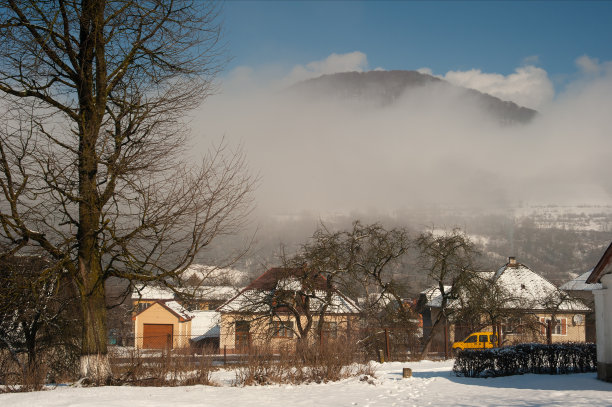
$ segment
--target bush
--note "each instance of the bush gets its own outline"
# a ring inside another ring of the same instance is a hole
[[[207,356],[206,350],[203,351],[201,356],[194,355],[190,350],[162,350],[150,352],[134,349],[123,351],[119,348],[110,358],[113,377],[113,384],[127,384],[139,386],[175,386],[200,384],[207,385],[215,385],[211,380],[211,374],[214,369],[211,358]]]
[[[591,372],[596,371],[596,344],[575,343],[555,344],[550,345],[530,343],[500,348],[477,350],[466,350],[459,352],[452,370],[457,376],[474,377],[483,377],[504,376],[529,373],[544,374],[561,374]]]
[[[374,370],[371,364],[356,363],[358,354],[355,347],[343,340],[335,340],[326,342],[322,347],[318,344],[311,344],[303,346],[297,346],[297,350],[274,351],[262,347],[255,349],[253,353],[249,354],[245,364],[237,369],[234,385],[238,386],[276,384],[322,383],[339,380],[350,377],[365,375],[374,376]]]

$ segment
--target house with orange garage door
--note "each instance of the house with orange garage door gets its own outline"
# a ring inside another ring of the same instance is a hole
[[[135,289],[132,295],[134,314],[132,318],[134,322],[134,341],[136,349],[175,349],[207,346],[211,352],[218,350],[220,331],[220,314],[215,309],[229,298],[235,295],[237,291],[233,286],[206,286],[191,290],[188,295],[181,295],[166,288],[154,287],[139,287]]]

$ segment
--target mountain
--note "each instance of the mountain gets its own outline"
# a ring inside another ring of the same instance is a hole
[[[297,83],[290,88],[290,92],[296,92],[303,96],[316,98],[329,97],[344,100],[360,100],[372,102],[383,106],[395,104],[401,97],[431,85],[440,93],[460,103],[461,98],[456,98],[457,93],[467,101],[471,101],[504,124],[515,124],[528,123],[538,112],[498,98],[475,90],[457,86],[437,77],[415,71],[394,70],[388,71],[348,72],[325,75]]]

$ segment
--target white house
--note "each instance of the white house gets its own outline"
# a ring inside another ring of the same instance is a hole
[[[596,325],[597,345],[597,356],[598,378],[607,381],[612,381],[612,266],[610,262],[612,258],[612,242],[606,250],[586,281],[587,284],[601,283],[601,288],[593,291],[595,302]]]

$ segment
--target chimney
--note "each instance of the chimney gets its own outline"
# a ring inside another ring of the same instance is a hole
[[[517,265],[516,258],[514,256],[510,256],[508,262],[508,267],[517,267]]]

